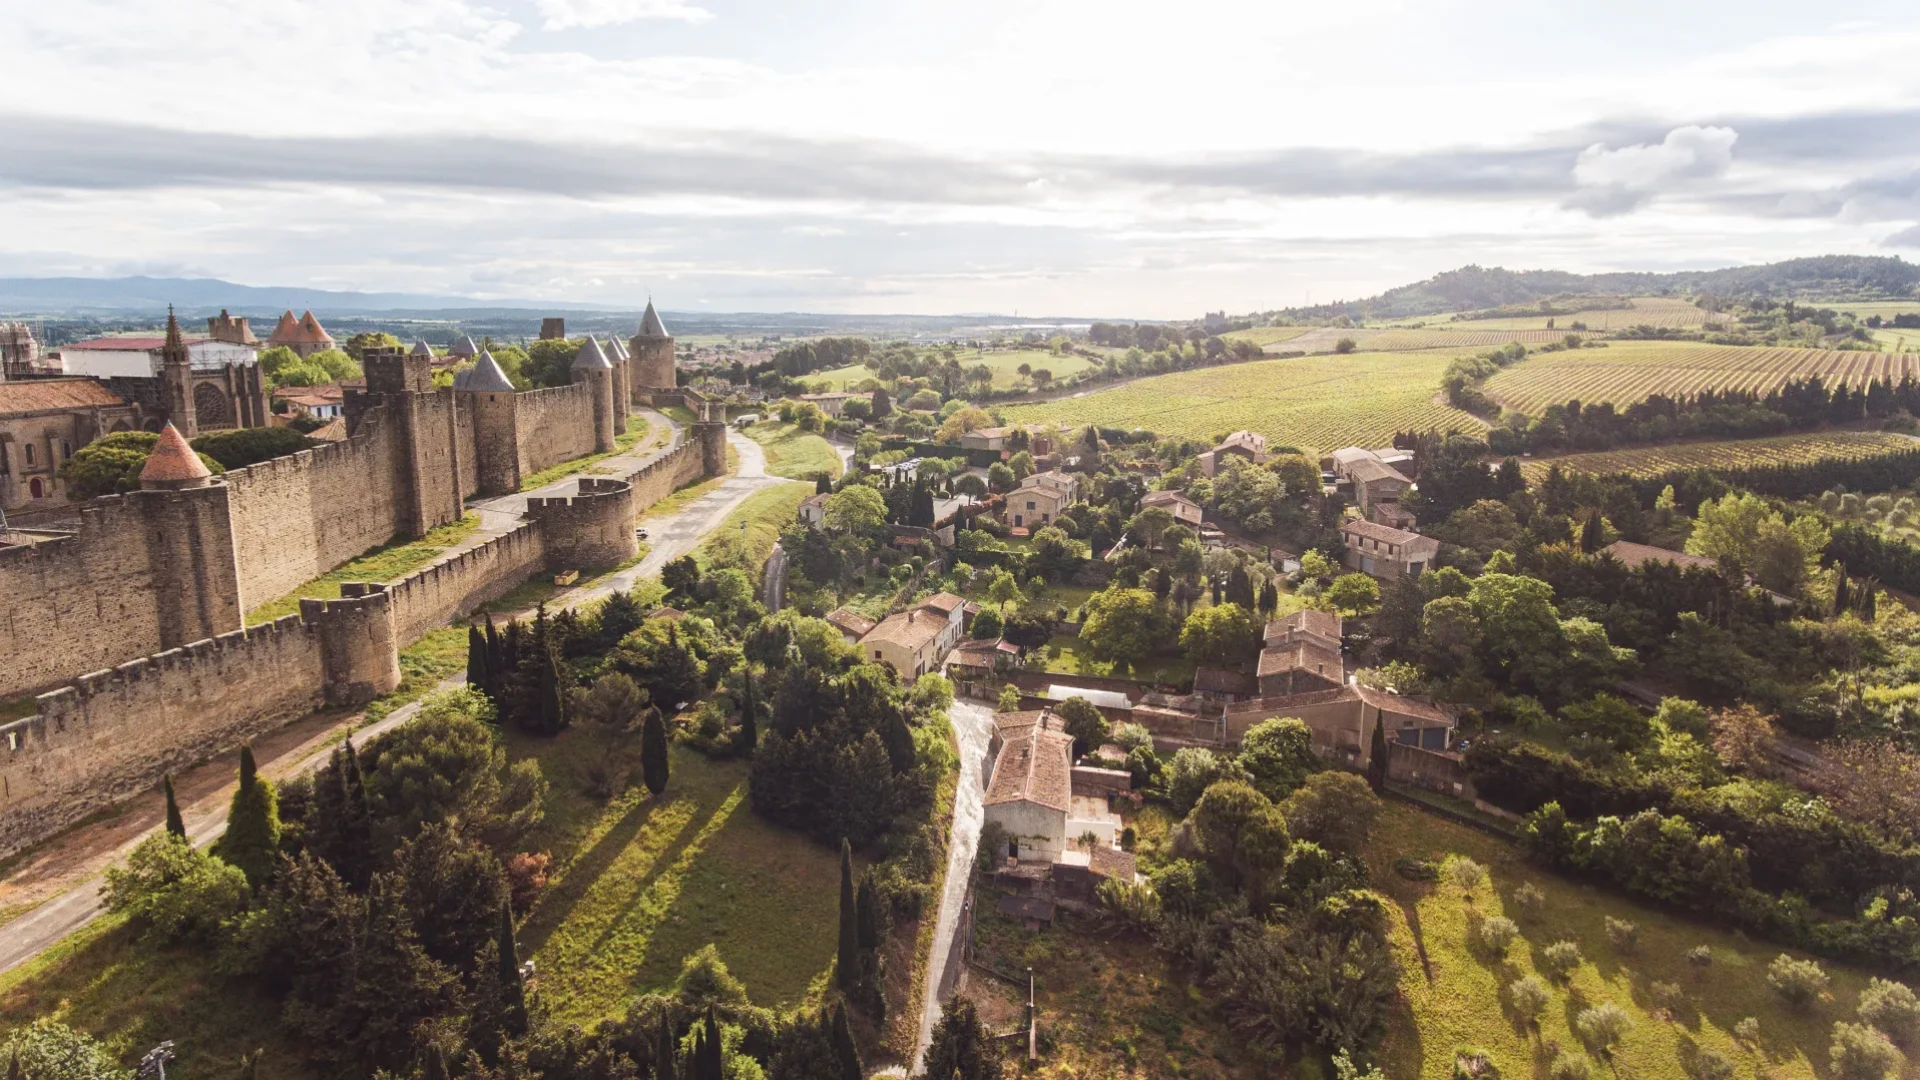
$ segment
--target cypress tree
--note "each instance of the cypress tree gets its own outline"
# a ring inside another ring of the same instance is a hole
[[[836,1056],[839,1060],[842,1080],[863,1080],[864,1072],[843,1004],[836,1004],[832,1020],[831,1038]]]
[[[717,1022],[714,1007],[710,1004],[708,1008],[703,1031],[705,1048],[703,1059],[703,1071],[710,1080],[724,1080],[724,1066],[723,1041]]]
[[[429,1043],[424,1056],[423,1069],[423,1080],[449,1080],[449,1072],[444,1051],[438,1043]]]
[[[1383,790],[1386,779],[1389,752],[1383,723],[1376,722],[1372,733],[1366,779],[1375,792]]]
[[[1865,621],[1870,623],[1875,620],[1877,607],[1877,591],[1870,586],[1864,590],[1861,605],[1861,618]]]
[[[827,473],[823,472],[816,477],[816,494],[832,494],[832,479]]]
[[[757,703],[750,664],[745,666],[740,728],[736,738],[735,751],[743,756],[751,756],[757,745]]]
[[[490,680],[488,666],[488,647],[486,637],[476,625],[470,623],[469,627],[466,678],[467,685],[477,691],[485,692]]]
[[[706,1036],[704,1027],[696,1026],[693,1032],[694,1039],[688,1064],[687,1080],[706,1080]]]
[[[219,856],[243,871],[252,889],[259,890],[270,879],[277,864],[280,829],[276,795],[271,782],[259,777],[250,744],[242,747],[239,765],[239,785],[231,800],[226,830],[218,845]]]
[[[20,1059],[19,1052],[16,1048],[11,1057],[7,1075],[8,1080],[24,1080],[24,1074]]]
[[[506,1030],[511,1037],[523,1036],[528,1028],[524,989],[520,972],[511,903],[502,903],[497,945],[499,961],[498,978],[506,1000]]]
[[[340,833],[342,863],[335,864],[335,868],[349,885],[357,891],[365,892],[371,880],[374,860],[372,813],[363,775],[353,743],[349,739],[344,746],[341,780],[342,794]]]
[[[184,838],[187,834],[182,815],[177,803],[175,790],[170,773],[163,776],[163,788],[165,803],[165,828],[168,833]]]
[[[864,951],[876,950],[880,943],[878,895],[870,874],[863,877],[857,891],[856,910],[857,938],[859,948]]]
[[[909,771],[914,767],[916,756],[912,736],[898,710],[891,710],[881,725],[881,733],[893,773],[897,775]]]
[[[679,1080],[676,1064],[676,1049],[672,1023],[669,1012],[663,1009],[661,1016],[661,1027],[656,1039],[654,1059],[654,1080]]]
[[[650,793],[656,797],[660,796],[667,785],[669,777],[668,742],[663,718],[659,708],[650,706],[645,717],[642,739],[642,769],[644,782]]]
[[[541,674],[541,689],[539,723],[541,734],[556,735],[567,725],[564,691],[564,680],[558,657],[550,651]]]
[[[487,683],[482,689],[495,704],[497,710],[501,703],[502,683],[511,671],[505,652],[505,641],[495,624],[490,611],[485,618],[485,635],[487,654]]]
[[[850,843],[843,838],[842,847],[839,918],[839,932],[836,959],[836,985],[844,992],[850,992],[857,986],[859,971],[859,949],[858,920]]]
[[[1845,565],[1837,563],[1834,593],[1833,613],[1835,618],[1848,611],[1852,607],[1847,573]]]

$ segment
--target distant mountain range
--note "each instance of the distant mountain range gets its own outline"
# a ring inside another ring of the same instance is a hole
[[[1913,298],[1920,283],[1920,266],[1895,257],[1829,255],[1705,271],[1581,274],[1548,270],[1515,271],[1469,265],[1417,283],[1394,288],[1369,299],[1285,310],[1282,314],[1309,319],[1347,315],[1357,318],[1388,319],[1495,308],[1511,304],[1526,304],[1564,294],[1595,295],[1656,295],[1664,293],[1711,293],[1726,296],[1767,296],[1782,299],[1821,299],[1828,300]]]
[[[184,315],[207,315],[226,308],[236,314],[277,314],[284,310],[323,310],[344,315],[407,310],[609,310],[608,306],[548,301],[487,300],[439,295],[326,290],[316,288],[247,286],[211,278],[162,278],[138,276],[113,278],[0,278],[0,311],[49,315],[115,314],[150,314],[164,311],[170,303]]]

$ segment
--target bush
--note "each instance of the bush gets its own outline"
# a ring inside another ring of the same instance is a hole
[[[1732,1080],[1736,1073],[1736,1068],[1733,1062],[1718,1051],[1709,1048],[1699,1050],[1694,1056],[1691,1071],[1694,1080]]]
[[[1761,1039],[1762,1031],[1759,1020],[1755,1017],[1746,1017],[1737,1022],[1732,1029],[1735,1039],[1748,1046],[1757,1046]]]
[[[195,451],[209,456],[228,469],[235,469],[294,453],[315,444],[297,430],[286,427],[261,427],[220,431],[197,437],[190,444]]]
[[[1565,982],[1581,964],[1583,959],[1581,951],[1577,943],[1567,940],[1562,940],[1549,945],[1542,951],[1541,965],[1548,977]]]
[[[1810,960],[1797,960],[1783,952],[1768,967],[1767,982],[1782,999],[1795,1008],[1806,1008],[1829,987],[1830,979],[1817,962]]]
[[[1545,894],[1531,883],[1520,885],[1513,893],[1512,902],[1517,914],[1523,919],[1529,920],[1538,916],[1545,903]]]
[[[1479,926],[1477,935],[1481,944],[1492,957],[1503,957],[1513,942],[1519,935],[1518,927],[1512,920],[1501,916],[1493,916],[1483,920]]]
[[[1591,1063],[1585,1055],[1574,1051],[1563,1050],[1553,1058],[1548,1069],[1548,1074],[1551,1080],[1591,1080],[1592,1074]]]
[[[1634,922],[1606,917],[1605,922],[1606,933],[1610,943],[1617,952],[1630,955],[1638,951],[1639,939],[1639,928]]]
[[[1903,1058],[1900,1052],[1885,1035],[1869,1026],[1842,1021],[1835,1024],[1829,1053],[1836,1080],[1882,1080],[1902,1067]]]
[[[1698,971],[1705,971],[1712,963],[1712,952],[1710,946],[1702,944],[1692,949],[1687,953],[1687,962]]]
[[[1511,983],[1508,988],[1510,998],[1516,1012],[1529,1024],[1536,1023],[1551,1002],[1551,990],[1538,976],[1529,975]]]
[[[1669,982],[1653,982],[1649,988],[1649,995],[1656,1008],[1665,1012],[1670,1018],[1678,1015],[1684,1008],[1687,1002],[1687,996],[1683,988],[1678,984]]]
[[[1393,864],[1394,871],[1405,879],[1415,881],[1436,881],[1439,876],[1439,869],[1429,860],[1408,856],[1399,856]]]
[[[1911,989],[1900,983],[1874,977],[1859,997],[1858,1015],[1861,1020],[1888,1036],[1897,1046],[1910,1047],[1920,1041],[1920,1001]]]
[[[1607,1054],[1622,1041],[1627,1031],[1633,1026],[1630,1018],[1624,1010],[1610,1002],[1604,1002],[1581,1011],[1575,1018],[1575,1028],[1580,1037],[1589,1048],[1603,1055]]]
[[[151,940],[166,943],[187,940],[215,943],[226,923],[246,909],[250,893],[244,873],[205,851],[194,848],[185,838],[162,830],[135,847],[125,868],[113,867],[106,870],[103,897],[108,910],[125,914]]]
[[[1453,1080],[1496,1080],[1501,1074],[1492,1059],[1490,1052],[1478,1047],[1457,1048],[1454,1055]]]
[[[50,1018],[42,1018],[12,1032],[0,1046],[0,1061],[6,1061],[9,1077],[22,1077],[31,1080],[131,1080],[132,1073],[119,1066],[109,1049],[87,1035]]]
[[[1447,873],[1450,881],[1465,893],[1470,895],[1486,877],[1486,867],[1471,859],[1463,856],[1455,856],[1447,863]]]

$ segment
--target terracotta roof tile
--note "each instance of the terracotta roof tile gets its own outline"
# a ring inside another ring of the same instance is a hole
[[[72,379],[15,381],[0,382],[0,415],[64,409],[123,406],[127,403],[98,380],[76,378]]]
[[[1410,545],[1425,538],[1419,534],[1396,529],[1361,519],[1351,519],[1340,524],[1340,531],[1383,542],[1403,545]]]
[[[876,641],[889,642],[910,650],[917,650],[934,639],[947,624],[945,619],[917,610],[890,615],[860,640],[863,645]]]
[[[163,429],[140,474],[141,485],[183,485],[210,477],[210,471],[189,445],[187,439],[169,422]]]
[[[1071,795],[1071,737],[1035,723],[1006,741],[996,761],[992,781],[985,801],[987,805],[1027,801],[1066,813]]]
[[[1380,710],[1451,726],[1456,722],[1450,715],[1429,701],[1422,699],[1395,694],[1356,684],[1352,687],[1362,700]]]
[[[1196,669],[1194,683],[1194,692],[1206,692],[1240,694],[1251,694],[1256,692],[1257,684],[1252,676],[1232,669],[1213,666],[1201,666]]]
[[[1263,677],[1299,670],[1337,682],[1344,681],[1344,663],[1339,653],[1310,638],[1263,649],[1260,655],[1257,675]]]
[[[860,637],[872,631],[876,625],[875,621],[860,615],[848,608],[842,607],[829,612],[824,618],[828,623],[845,632]]]

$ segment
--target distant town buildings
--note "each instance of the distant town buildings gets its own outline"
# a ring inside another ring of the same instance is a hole
[[[303,313],[297,320],[289,309],[280,318],[267,343],[268,347],[286,347],[302,358],[335,347],[334,339],[325,331],[310,310]]]
[[[65,503],[65,485],[58,475],[59,468],[79,448],[107,434],[136,428],[140,422],[135,408],[98,380],[83,378],[44,378],[0,382],[0,508],[9,511]]]

